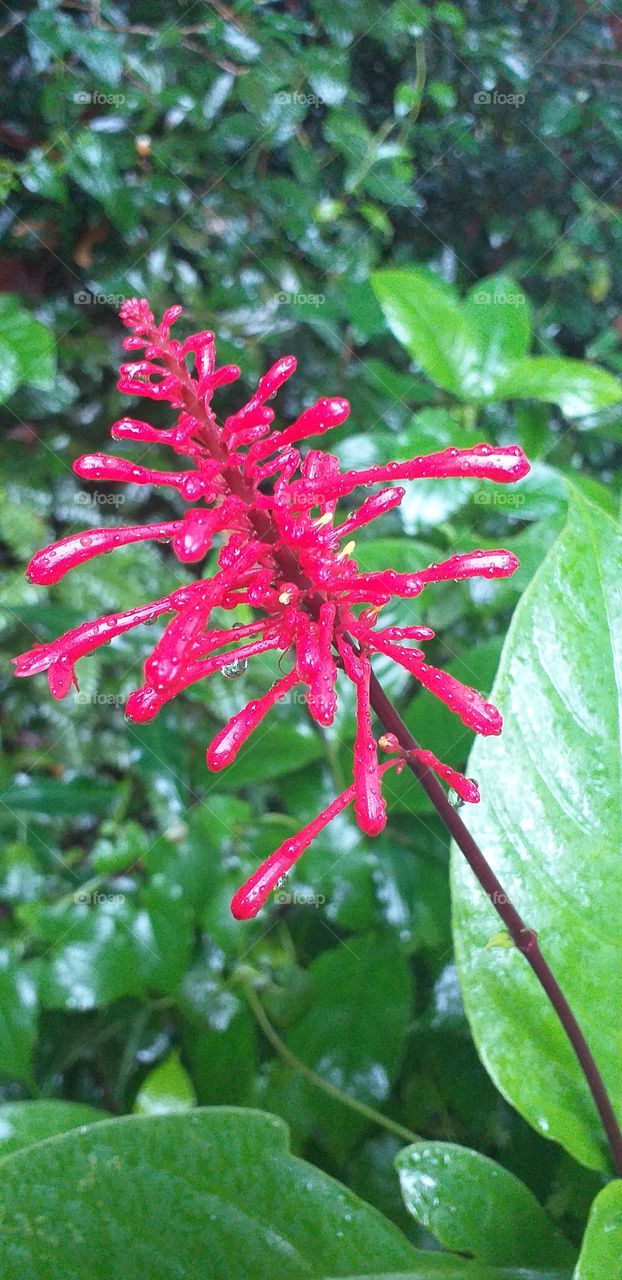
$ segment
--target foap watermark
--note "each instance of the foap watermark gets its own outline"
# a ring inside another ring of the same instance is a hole
[[[485,505],[511,507],[520,508],[525,502],[525,495],[519,492],[504,492],[502,491],[490,492],[483,490],[479,490],[475,492],[473,500],[476,505]]]
[[[495,106],[509,106],[517,108],[523,105],[526,99],[526,95],[521,93],[506,93],[495,90],[493,91],[478,91],[473,94],[473,103],[478,106],[486,105]]]
[[[99,890],[93,890],[83,889],[74,891],[73,896],[74,904],[89,905],[100,905],[110,903],[121,904],[125,899],[125,895],[121,893],[106,893]]]
[[[89,692],[82,690],[76,690],[75,703],[82,705],[91,705],[113,706],[120,707],[124,705],[125,701],[124,695],[116,693],[107,694],[99,691]]]
[[[274,101],[280,104],[305,106],[317,108],[325,105],[325,100],[319,95],[312,93],[302,93],[298,91],[291,92],[287,91],[280,91],[274,94]]]
[[[74,293],[73,298],[74,305],[89,306],[108,306],[118,311],[123,303],[126,299],[125,295],[112,293],[110,294],[98,293],[85,289],[80,289]]]
[[[289,292],[283,291],[278,294],[278,302],[282,304],[288,303],[289,304],[313,306],[318,307],[324,304],[326,299],[324,294],[317,294],[297,292]]]
[[[90,493],[81,491],[75,495],[73,500],[77,505],[84,506],[109,507],[115,508],[124,504],[126,500],[124,495],[118,494],[107,494],[98,492]]]
[[[499,304],[516,307],[524,305],[526,301],[525,295],[520,292],[516,292],[510,291],[506,292],[498,289],[491,290],[487,289],[481,289],[476,292],[473,298],[474,305],[482,305]]]
[[[275,903],[279,905],[311,906],[320,907],[324,905],[326,901],[325,895],[302,891],[294,892],[290,892],[286,890],[280,890],[275,893],[274,898]]]
[[[92,91],[75,91],[72,96],[74,103],[78,105],[101,105],[117,107],[123,105],[126,101],[126,96],[123,94],[113,94],[103,93],[97,89]]]

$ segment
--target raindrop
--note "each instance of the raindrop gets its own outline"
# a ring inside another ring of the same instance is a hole
[[[448,798],[449,802],[454,809],[457,810],[462,808],[465,802],[458,794],[455,790],[451,789],[448,793]]]
[[[248,664],[248,660],[244,658],[240,659],[234,659],[231,663],[227,664],[221,668],[222,674],[228,679],[236,679],[241,677],[246,671]]]

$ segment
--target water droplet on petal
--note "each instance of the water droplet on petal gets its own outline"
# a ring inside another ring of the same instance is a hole
[[[231,663],[227,664],[221,668],[222,674],[228,679],[238,679],[244,674],[248,666],[248,660],[244,658],[240,659],[234,659]]]

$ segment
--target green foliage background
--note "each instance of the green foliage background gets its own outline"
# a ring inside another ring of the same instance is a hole
[[[314,0],[309,3],[39,3],[5,17],[0,53],[11,100],[0,121],[4,207],[0,220],[0,395],[2,406],[2,643],[6,657],[94,616],[168,593],[185,575],[165,549],[139,545],[78,570],[49,592],[23,581],[24,562],[45,541],[82,526],[170,517],[172,507],[148,490],[81,489],[69,467],[79,452],[105,447],[108,425],[128,408],[114,389],[121,334],[114,312],[128,294],[147,295],[155,310],[180,300],[189,324],[216,329],[222,363],[236,360],[247,388],[276,355],[293,351],[300,365],[282,406],[291,415],[320,394],[348,396],[353,412],[330,444],[345,465],[359,465],[480,440],[521,443],[535,465],[516,495],[458,481],[412,485],[400,512],[356,549],[361,566],[406,568],[476,546],[508,546],[522,564],[509,582],[441,585],[427,592],[418,615],[437,630],[433,658],[483,691],[490,691],[514,608],[566,524],[569,500],[596,531],[611,570],[620,497],[621,280],[619,19],[605,3],[583,7]],[[514,955],[489,947],[479,999],[493,1002],[488,1029],[472,1013],[468,955],[481,958],[496,925],[484,912],[463,925],[470,886],[457,893],[463,982],[484,1066],[473,1044],[453,964],[447,840],[415,782],[387,785],[391,821],[378,841],[366,841],[346,814],[318,839],[277,899],[250,925],[229,917],[230,893],[261,857],[321,808],[349,776],[352,707],[345,697],[334,732],[319,735],[300,706],[279,707],[233,767],[215,778],[204,770],[204,747],[222,721],[271,679],[271,661],[257,660],[242,679],[198,685],[143,728],[124,723],[122,707],[149,648],[150,633],[128,635],[82,664],[79,693],[54,703],[42,681],[14,683],[5,665],[1,798],[0,1098],[9,1105],[31,1100],[81,1104],[73,1123],[86,1123],[93,1108],[115,1116],[215,1106],[262,1108],[289,1122],[294,1150],[379,1209],[421,1248],[439,1244],[487,1264],[566,1267],[580,1239],[607,1165],[579,1081],[569,1086],[567,1127],[538,1117],[489,1049],[506,1011],[493,1004],[497,971],[512,1006]],[[426,1177],[447,1143],[481,1153],[453,1173],[464,1195],[491,1195],[488,1156],[506,1169],[497,1216],[523,1214],[537,1248],[489,1250],[462,1220],[445,1223],[416,1187],[419,1155],[404,1155],[405,1131],[430,1140]],[[418,738],[455,766],[465,766],[472,736],[399,671],[378,670]],[[390,1119],[392,1133],[317,1087],[271,1040],[265,1018],[287,1050],[319,1077]],[[18,1105],[6,1125],[36,1140],[71,1126],[68,1110],[23,1113]],[[612,648],[588,618],[576,641],[607,666]],[[567,587],[539,576],[533,595],[555,611]],[[568,552],[577,581],[586,570],[576,515]],[[459,358],[471,342],[478,371],[469,390]],[[226,1112],[210,1141],[237,1143]],[[406,1270],[405,1242],[377,1256]],[[598,1244],[583,1263],[582,1280],[598,1275]],[[551,766],[548,783],[564,792],[565,774]],[[521,850],[508,872],[520,887]],[[621,1211],[610,1190],[604,1216]],[[544,1030],[540,1050],[557,1061]],[[602,848],[620,838],[612,822]]]

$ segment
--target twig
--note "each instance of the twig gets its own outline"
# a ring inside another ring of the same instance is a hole
[[[284,1062],[292,1069],[302,1075],[318,1088],[337,1101],[362,1115],[369,1122],[382,1127],[407,1143],[420,1142],[420,1136],[369,1106],[359,1101],[318,1075],[306,1064],[289,1050],[272,1025],[254,988],[249,982],[244,982],[244,993],[252,1013],[266,1038]]]
[[[622,1134],[603,1080],[581,1029],[561,989],[539,947],[536,932],[526,924],[512,903],[478,845],[449,801],[441,785],[428,769],[411,754],[407,759],[408,766],[428,796],[442,821],[462,853],[506,928],[518,950],[523,954],[548,998],[572,1046],[602,1122],[611,1152],[614,1167],[618,1176],[622,1177]],[[382,689],[376,677],[371,675],[371,705],[386,731],[395,735],[404,750],[411,753],[417,748],[417,744]]]

